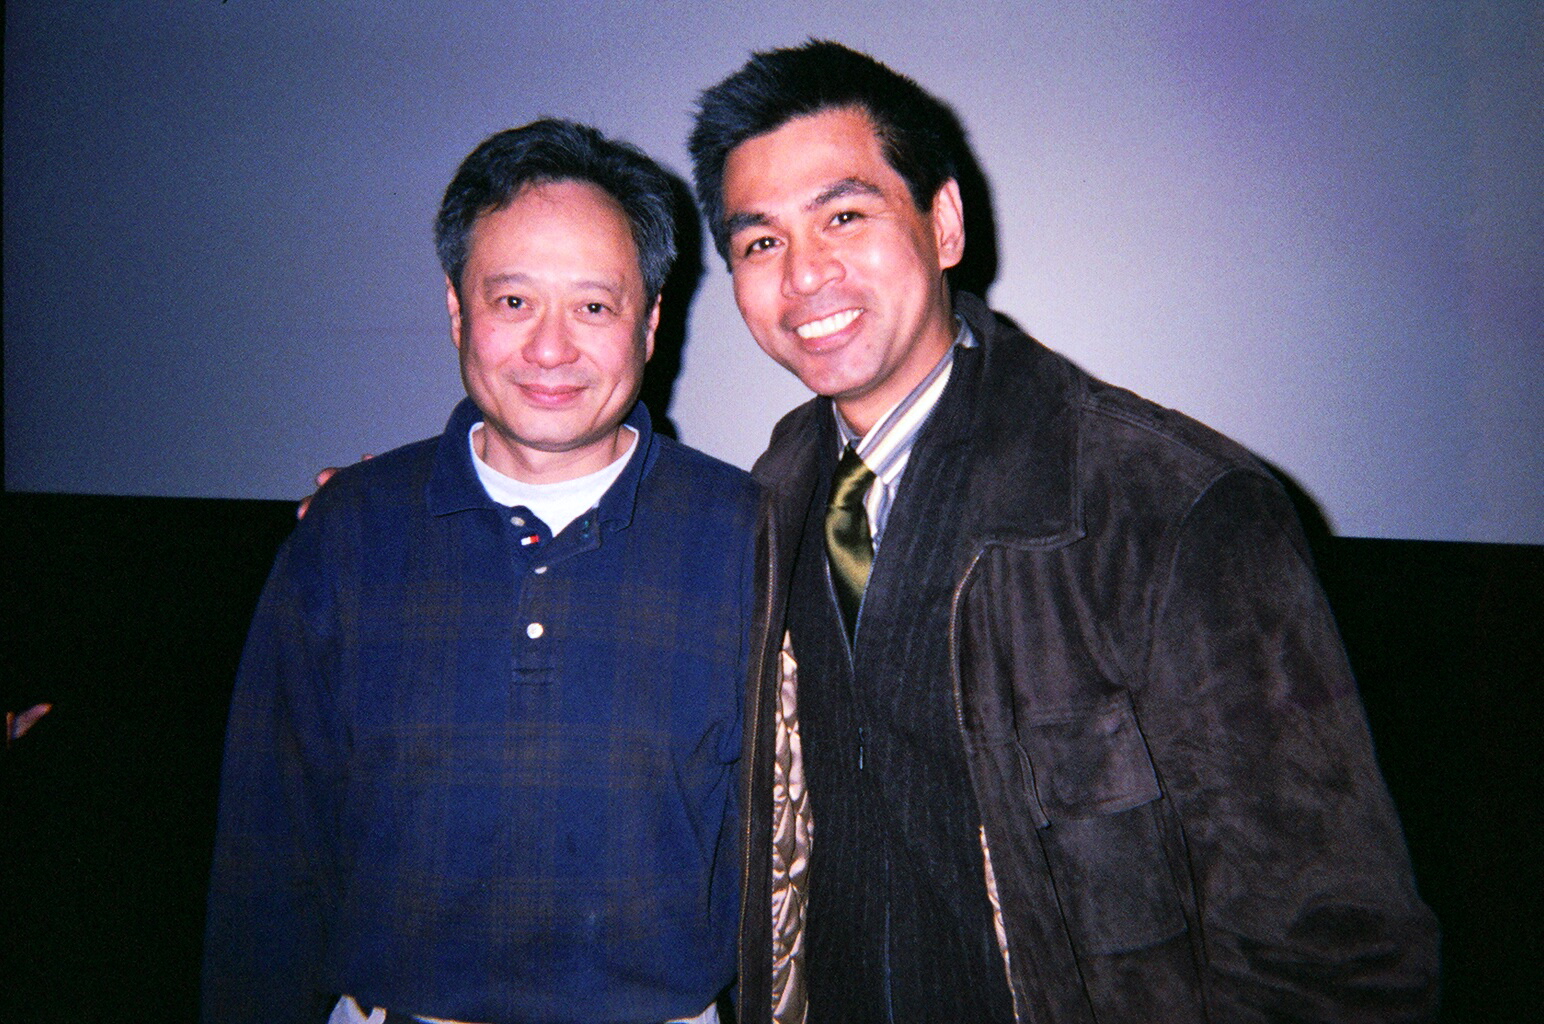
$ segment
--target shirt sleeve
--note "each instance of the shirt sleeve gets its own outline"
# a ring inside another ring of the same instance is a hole
[[[251,625],[233,694],[222,773],[220,810],[207,913],[202,1002],[203,1019],[210,1023],[323,1021],[334,996],[321,990],[318,981],[336,887],[336,786],[342,746],[327,668],[323,575],[314,569],[316,531],[306,522],[281,550]]]

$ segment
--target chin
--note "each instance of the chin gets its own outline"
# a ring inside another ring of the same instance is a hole
[[[854,381],[850,375],[831,372],[813,373],[800,376],[801,383],[817,394],[831,398],[843,398],[862,390],[862,382]]]

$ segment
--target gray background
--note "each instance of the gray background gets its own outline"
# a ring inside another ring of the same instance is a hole
[[[5,485],[8,490],[221,497],[299,497],[316,469],[437,432],[460,390],[428,228],[440,193],[460,158],[487,133],[547,114],[576,117],[638,143],[682,175],[693,99],[756,49],[827,35],[873,53],[957,106],[991,186],[1000,257],[992,303],[1092,372],[1188,412],[1238,438],[1297,480],[1342,535],[1544,544],[1544,3],[1336,3],[1162,2],[1027,4],[875,3],[316,2],[8,3],[5,13],[4,180]],[[807,393],[758,351],[735,312],[725,271],[708,252],[670,413],[686,442],[748,467],[777,417]]]

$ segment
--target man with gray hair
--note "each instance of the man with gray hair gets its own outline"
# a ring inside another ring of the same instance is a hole
[[[451,328],[468,397],[452,413],[444,433],[341,471],[281,550],[252,625],[232,702],[207,926],[203,1018],[210,1023],[460,1021],[711,1022],[734,973],[738,857],[737,770],[751,607],[755,492],[748,475],[654,433],[637,393],[659,320],[659,295],[675,253],[670,179],[642,153],[569,121],[544,120],[490,137],[465,160],[446,191],[435,228]]]

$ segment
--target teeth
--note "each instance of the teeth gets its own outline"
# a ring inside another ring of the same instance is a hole
[[[844,328],[860,315],[861,309],[850,309],[839,312],[827,317],[796,327],[796,332],[803,340],[814,340],[834,333]]]

